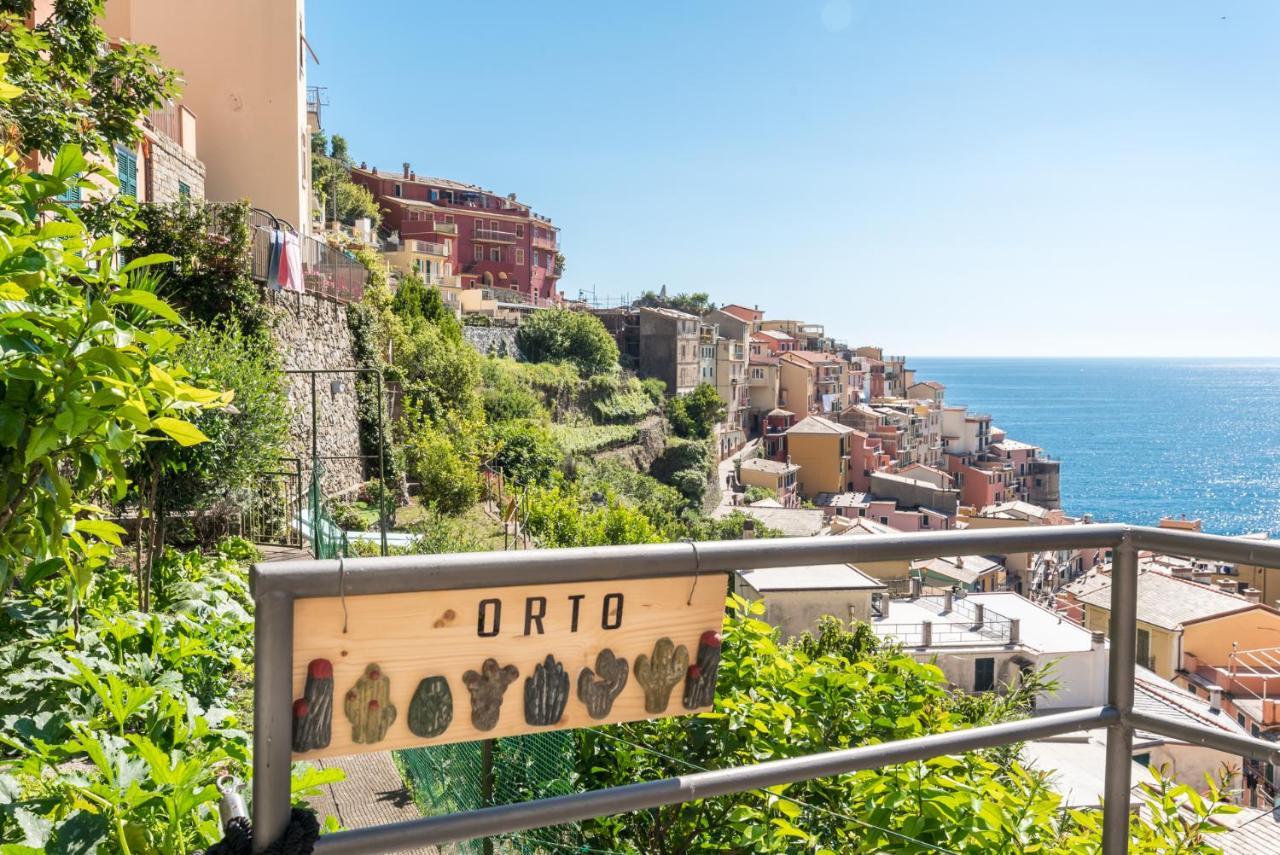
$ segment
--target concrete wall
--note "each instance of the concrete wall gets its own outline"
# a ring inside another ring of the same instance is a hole
[[[811,498],[822,492],[843,492],[845,488],[845,461],[841,454],[841,436],[836,434],[818,434],[792,433],[787,435],[787,449],[792,463],[801,467],[798,477],[798,491],[804,498]]]
[[[304,0],[109,0],[103,24],[109,36],[157,46],[164,64],[178,69],[183,79],[182,102],[194,112],[199,122],[199,154],[207,168],[206,196],[214,201],[234,201],[245,198],[308,232],[310,225],[309,137],[305,101]]]
[[[1163,628],[1138,620],[1137,625],[1138,629],[1147,631],[1150,637],[1149,648],[1153,663],[1142,663],[1165,679],[1172,679],[1177,669],[1181,667],[1178,634]],[[1106,633],[1109,638],[1109,610],[1088,604],[1083,604],[1085,628]]]
[[[1254,608],[1249,610],[1203,621],[1186,624],[1183,630],[1183,652],[1193,655],[1203,662],[1214,665],[1224,666],[1228,664],[1228,657],[1235,647],[1242,650],[1276,647],[1280,640],[1280,614],[1266,608]]]
[[[895,500],[900,506],[929,508],[949,516],[955,516],[959,501],[959,492],[952,489],[939,488],[928,482],[881,472],[873,472],[870,477],[870,492],[876,496]]]
[[[763,594],[756,591],[735,575],[734,580],[735,588],[741,596],[753,600],[763,599],[766,607],[763,619],[771,625],[779,628],[784,638],[789,639],[804,633],[815,631],[822,616],[831,615],[847,623],[851,620],[869,621],[871,616],[871,590],[835,590],[767,592]]]
[[[523,358],[516,342],[517,330],[509,327],[489,327],[463,326],[463,337],[469,344],[483,356],[497,355],[502,354],[518,359]]]
[[[1057,692],[1041,696],[1036,703],[1039,710],[1070,709],[1101,705],[1106,701],[1107,652],[1104,646],[1088,651],[1041,655],[1025,649],[966,651],[949,651],[939,648],[927,650],[908,650],[918,661],[932,662],[941,669],[950,684],[967,692],[973,692],[977,658],[995,658],[995,679],[998,686],[1015,679],[1020,671],[1022,661],[1014,661],[1014,657],[1031,660],[1036,668],[1053,663],[1053,675],[1061,684]]]
[[[269,292],[267,301],[276,310],[272,332],[286,369],[334,369],[355,367],[345,305],[315,295]],[[361,455],[354,376],[349,374],[318,374],[315,381],[317,444],[320,457]],[[311,442],[311,378],[307,375],[289,375],[289,400],[294,409],[290,454],[302,458],[305,477],[310,478]],[[322,488],[330,497],[353,490],[363,482],[363,460],[327,460],[323,462]],[[332,385],[337,380],[343,384],[342,390],[335,390]]]

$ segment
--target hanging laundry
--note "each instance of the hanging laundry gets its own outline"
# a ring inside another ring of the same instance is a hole
[[[283,290],[304,293],[305,287],[302,271],[301,245],[298,235],[290,232],[282,233],[281,252],[279,275],[279,287]]]

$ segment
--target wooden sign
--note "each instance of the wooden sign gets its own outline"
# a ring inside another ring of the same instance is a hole
[[[294,604],[293,753],[299,760],[464,741],[685,714],[709,708],[714,698],[727,577],[718,573],[674,578],[526,586],[298,600]]]

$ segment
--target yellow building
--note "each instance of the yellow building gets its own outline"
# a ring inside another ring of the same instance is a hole
[[[452,253],[452,241],[434,242],[416,239],[406,239],[393,249],[382,253],[387,261],[401,273],[418,275],[426,284],[439,286],[457,285],[457,277],[453,274]]]
[[[228,202],[246,199],[308,234],[311,226],[310,137],[306,91],[306,66],[309,49],[305,39],[304,0],[108,0],[102,26],[111,39],[155,45],[163,63],[178,70],[183,80],[182,103],[200,120],[199,157],[206,165],[205,194],[210,200]]]
[[[1239,595],[1151,570],[1141,570],[1138,580],[1137,613],[1137,662],[1168,680],[1183,667],[1184,654],[1191,654],[1204,661],[1210,661],[1234,641],[1243,649],[1275,645],[1280,637],[1280,612]],[[1067,586],[1064,590],[1083,607],[1083,624],[1089,629],[1109,633],[1111,585],[1110,573],[1100,572]]]
[[[815,375],[811,365],[801,360],[786,359],[787,353],[779,358],[778,371],[778,406],[800,414],[807,414],[812,411],[815,394]]]
[[[818,416],[808,416],[786,431],[787,453],[792,463],[801,467],[797,489],[802,498],[812,498],[823,492],[845,492],[848,488],[849,435],[855,433],[853,429]]]

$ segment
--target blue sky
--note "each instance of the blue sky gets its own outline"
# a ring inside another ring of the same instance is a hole
[[[349,2],[309,0],[307,29],[321,63],[310,68],[310,83],[328,87],[325,129],[345,135],[357,160],[467,181],[519,196],[560,225],[567,264],[562,290],[615,298],[666,284],[670,291],[708,291],[716,301],[758,304],[770,315],[820,322],[851,343],[877,343],[896,353],[941,355],[1276,355],[1280,341],[1280,2],[984,2],[821,0],[695,2]]]

